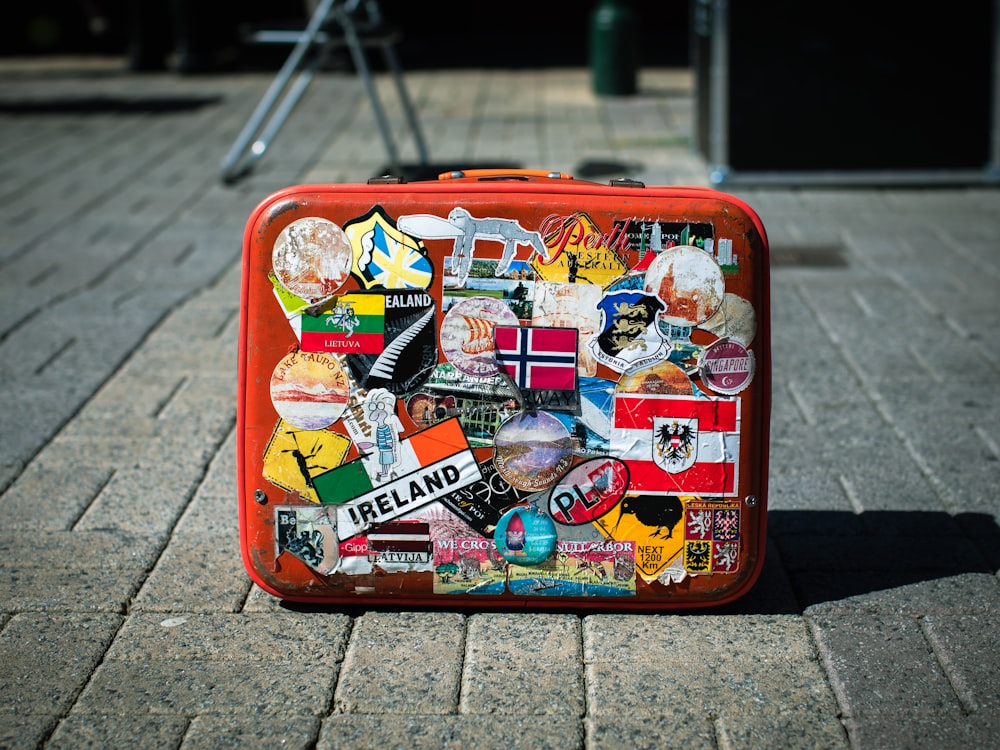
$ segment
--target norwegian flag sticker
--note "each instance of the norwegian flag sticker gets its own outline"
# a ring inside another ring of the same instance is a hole
[[[611,455],[624,461],[630,470],[630,493],[671,495],[682,494],[718,496],[736,496],[738,487],[738,473],[740,417],[740,399],[634,393],[621,393],[614,396],[614,420],[611,438]]]
[[[494,329],[495,355],[501,371],[507,374],[520,390],[558,390],[575,391],[577,384],[577,345],[578,331],[574,328],[557,328],[526,326],[498,326]]]

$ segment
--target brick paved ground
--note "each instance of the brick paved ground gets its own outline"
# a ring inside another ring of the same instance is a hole
[[[773,256],[774,396],[768,548],[765,569],[753,592],[723,609],[683,614],[509,614],[283,606],[250,584],[237,548],[234,434],[241,232],[254,205],[273,190],[304,181],[363,181],[381,170],[386,156],[358,80],[337,73],[322,74],[257,170],[231,187],[217,179],[220,159],[267,84],[266,74],[189,77],[123,75],[117,61],[0,67],[0,697],[0,747],[98,747],[541,748],[983,748],[1000,746],[1000,581],[1000,395],[998,371],[1000,191],[988,188],[743,190],[769,230]],[[707,184],[706,167],[691,150],[692,88],[688,71],[643,70],[639,97],[600,100],[591,95],[585,70],[419,72],[409,78],[436,164],[464,167],[491,162],[561,170],[600,180],[626,173],[652,184]],[[400,111],[387,94],[394,125],[402,129]]]

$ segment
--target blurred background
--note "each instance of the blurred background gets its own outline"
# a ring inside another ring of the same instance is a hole
[[[178,21],[200,49],[210,52],[212,66],[255,69],[279,66],[289,50],[245,43],[249,29],[303,26],[310,1],[270,2],[263,0],[205,0],[195,3],[185,0],[39,0],[28,3],[8,4],[0,30],[2,55],[87,54],[124,55],[141,27],[151,48],[169,49]],[[564,3],[524,0],[512,0],[493,6],[446,0],[426,4],[383,0],[381,8],[393,24],[406,31],[398,52],[405,69],[478,66],[515,68],[557,66],[564,67],[585,66],[588,62],[588,27],[594,2]],[[657,67],[689,64],[689,0],[640,0],[629,5],[643,20],[638,29],[642,64]]]
[[[525,0],[475,6],[454,0],[423,3],[381,2],[383,13],[403,34],[396,50],[404,71],[462,67],[528,69],[603,66],[593,74],[612,87],[597,94],[633,94],[624,68],[685,68],[693,72],[696,113],[693,146],[712,166],[712,182],[791,183],[1000,183],[1000,19],[1000,0],[966,0],[954,7],[901,5],[891,0],[846,0],[828,5],[778,0],[755,4],[721,0],[581,0],[572,4]],[[277,70],[289,53],[289,45],[252,43],[252,32],[262,29],[302,29],[315,0],[278,3],[253,0],[36,0],[8,5],[0,32],[0,57],[63,55],[122,56],[124,69],[135,72],[164,70],[183,74]],[[600,9],[629,23],[605,30],[602,39],[618,44],[626,28],[626,46],[602,49],[593,42]],[[325,64],[346,71],[352,67],[345,50]],[[377,54],[371,60],[374,70],[381,70]]]

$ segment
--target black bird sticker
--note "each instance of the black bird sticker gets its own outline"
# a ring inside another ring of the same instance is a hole
[[[665,539],[672,538],[674,528],[683,516],[684,508],[680,498],[676,496],[665,496],[637,495],[624,497],[620,503],[620,514],[615,526],[616,531],[622,519],[627,514],[633,515],[640,524],[657,529],[650,536]]]

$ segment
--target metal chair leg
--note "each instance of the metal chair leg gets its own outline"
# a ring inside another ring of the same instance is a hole
[[[316,61],[311,60],[299,71],[306,56],[316,42],[324,22],[336,0],[322,0],[294,47],[222,162],[221,174],[224,181],[229,182],[247,172],[266,150],[270,142],[301,98],[312,79]],[[268,118],[297,70],[299,74],[294,86],[285,96],[277,110]],[[267,119],[266,137],[254,139]]]

